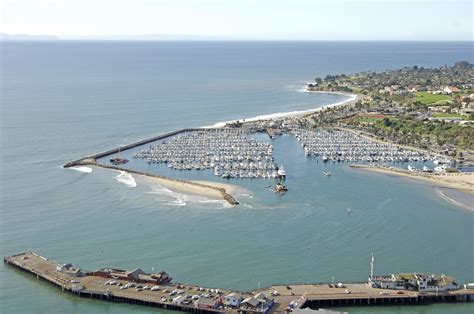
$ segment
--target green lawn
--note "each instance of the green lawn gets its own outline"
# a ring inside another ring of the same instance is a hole
[[[425,105],[432,104],[439,102],[445,103],[445,101],[449,100],[452,98],[448,95],[436,94],[430,94],[427,92],[418,92],[417,94],[416,92],[417,100],[418,100]]]
[[[467,120],[469,118],[466,116],[457,114],[447,113],[437,113],[439,114],[434,114],[433,117],[440,118],[457,119]]]

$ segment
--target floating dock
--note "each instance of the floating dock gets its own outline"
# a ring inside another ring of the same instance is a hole
[[[186,304],[178,303],[168,294],[174,289],[182,289],[183,295],[188,295],[189,300],[193,296],[202,294],[202,291],[217,291],[193,285],[167,283],[160,285],[160,291],[147,290],[139,291],[133,288],[121,289],[128,281],[116,279],[116,284],[112,285],[105,284],[111,279],[99,276],[92,272],[80,271],[75,267],[73,271],[61,271],[64,266],[32,252],[28,252],[4,257],[4,263],[31,274],[59,288],[64,292],[85,298],[114,302],[134,304],[180,311],[196,313],[268,313],[287,312],[289,308],[309,308],[313,309],[348,306],[379,305],[408,305],[449,302],[474,302],[474,289],[463,289],[435,292],[403,291],[372,288],[368,283],[356,283],[344,284],[342,288],[329,284],[277,285],[256,291],[238,292],[218,288],[218,293],[213,293],[205,298],[208,302],[203,302],[202,306],[198,301]],[[234,308],[222,306],[222,299],[233,292],[238,293],[244,298],[251,298],[257,294],[265,297],[268,301],[267,306],[252,308]]]

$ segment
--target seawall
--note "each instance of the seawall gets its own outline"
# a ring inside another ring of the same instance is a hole
[[[76,166],[81,166],[88,165],[100,167],[113,170],[124,171],[135,174],[168,181],[191,185],[197,188],[214,190],[220,193],[225,201],[232,205],[237,205],[240,203],[223,188],[213,186],[195,182],[158,175],[143,172],[129,169],[125,169],[120,167],[97,162],[98,159],[108,156],[133,148],[159,140],[161,140],[182,133],[196,131],[208,130],[209,129],[195,128],[188,128],[184,129],[180,129],[161,134],[157,136],[136,142],[127,145],[122,147],[112,149],[85,157],[84,158],[66,163],[63,167],[68,168]]]

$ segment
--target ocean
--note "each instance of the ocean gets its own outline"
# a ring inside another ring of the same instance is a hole
[[[85,269],[113,266],[121,268],[164,269],[180,282],[243,290],[279,283],[329,282],[334,275],[336,281],[365,281],[369,273],[369,262],[372,251],[376,259],[376,273],[385,274],[403,271],[452,274],[461,282],[474,282],[474,213],[446,201],[434,187],[407,179],[354,170],[340,164],[326,166],[305,157],[302,148],[292,136],[285,135],[274,141],[276,159],[285,165],[290,191],[282,197],[264,190],[269,180],[229,180],[240,187],[239,198],[241,205],[232,207],[223,202],[177,193],[138,177],[95,168],[89,173],[61,168],[68,161],[177,128],[207,126],[219,122],[275,113],[311,109],[343,101],[346,95],[303,93],[306,83],[317,76],[413,66],[436,67],[464,60],[474,62],[472,42],[147,42],[53,41],[49,42],[0,42],[1,74],[0,252],[2,256],[33,250],[60,262],[70,262]],[[74,298],[31,277],[3,265],[0,269],[0,313],[107,313],[155,313],[166,311]],[[416,307],[348,308],[350,313],[444,313],[448,312],[473,313],[472,303]],[[169,174],[218,181],[210,172],[186,173]],[[329,179],[320,173],[327,167],[334,175]]]

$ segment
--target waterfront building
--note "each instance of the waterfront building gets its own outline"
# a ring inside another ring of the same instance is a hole
[[[98,276],[106,278],[112,278],[122,280],[126,280],[132,282],[148,283],[157,285],[171,282],[172,279],[166,272],[162,271],[152,274],[148,274],[139,268],[129,271],[119,269],[105,268],[103,269],[99,269],[93,272],[93,276]]]
[[[431,292],[452,290],[459,289],[459,286],[453,277],[444,275],[428,275],[421,273],[402,273],[398,274],[392,274],[388,276],[373,276],[369,277],[369,284],[373,287],[382,289],[401,290],[431,291]]]
[[[256,294],[252,297],[248,297],[241,302],[240,310],[244,312],[258,312],[265,313],[271,308],[274,303],[273,299],[268,299],[265,294],[264,294],[260,292]]]
[[[439,276],[435,275],[415,274],[414,275],[417,281],[417,286],[419,291],[441,291],[454,290],[459,289],[459,285],[458,285],[453,277],[447,276],[443,274]]]
[[[200,298],[194,303],[195,307],[199,308],[200,309],[213,309],[217,308],[218,304],[218,301],[214,299],[206,298]]]
[[[77,277],[81,277],[84,275],[80,268],[75,267],[74,268],[72,264],[68,263],[66,264],[60,265],[56,267],[56,270],[62,273],[66,274],[70,276]]]
[[[242,295],[239,293],[235,293],[236,292],[232,293],[228,294],[230,295],[225,296],[223,303],[224,305],[232,307],[239,307],[242,300]]]

